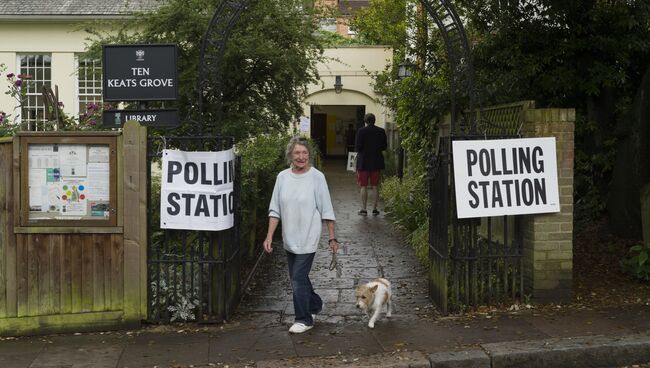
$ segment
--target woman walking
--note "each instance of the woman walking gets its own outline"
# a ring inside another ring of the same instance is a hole
[[[269,208],[269,221],[266,239],[263,243],[264,250],[269,253],[273,251],[272,244],[273,235],[279,223],[282,222],[282,231],[283,247],[286,251],[293,294],[293,301],[295,316],[294,324],[288,330],[292,333],[302,333],[313,328],[315,315],[321,311],[323,306],[322,299],[313,289],[309,276],[321,234],[323,221],[327,224],[331,252],[336,253],[339,245],[335,235],[335,216],[325,176],[310,164],[313,158],[311,146],[308,140],[300,137],[293,137],[287,145],[286,155],[291,167],[280,172],[277,176]]]

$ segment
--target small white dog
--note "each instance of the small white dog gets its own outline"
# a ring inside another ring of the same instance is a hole
[[[356,307],[362,309],[370,318],[368,323],[368,327],[373,328],[376,321],[379,317],[382,308],[385,303],[387,308],[386,317],[391,317],[392,313],[392,307],[391,298],[392,296],[391,285],[389,281],[383,278],[378,278],[370,282],[356,287]]]

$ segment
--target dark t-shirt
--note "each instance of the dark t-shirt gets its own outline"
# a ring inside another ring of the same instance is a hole
[[[382,153],[387,147],[387,138],[384,129],[373,125],[367,125],[357,131],[355,143],[355,147],[357,152],[357,170],[370,171],[380,170],[385,168],[384,158]]]

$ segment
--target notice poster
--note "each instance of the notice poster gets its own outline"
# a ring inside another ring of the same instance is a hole
[[[86,177],[87,151],[86,145],[60,145],[59,148],[60,172],[62,176],[67,177]]]
[[[29,169],[41,169],[59,167],[59,159],[58,144],[31,144],[28,149]]]
[[[114,157],[109,144],[34,144],[28,143],[26,161],[29,167],[27,172],[28,196],[28,218],[30,222],[45,220],[109,220],[113,212],[111,208],[111,163]]]
[[[87,168],[88,177],[86,183],[86,193],[89,200],[108,201],[110,194],[110,188],[109,163],[88,163]]]
[[[160,221],[160,228],[197,230],[216,231],[232,228],[234,224],[234,184],[235,160],[234,151],[231,149],[226,151],[212,152],[188,152],[169,150],[164,150],[162,154],[162,167]]]
[[[483,140],[453,140],[453,163],[457,212],[458,218],[466,218],[560,212],[555,137],[545,138]]]
[[[60,213],[63,215],[85,216],[87,213],[86,202],[87,204],[86,185],[85,186],[86,179],[80,180],[65,180],[60,183],[60,187],[59,196],[61,200],[61,206]]]
[[[347,171],[356,172],[356,164],[357,152],[348,152],[347,169]]]

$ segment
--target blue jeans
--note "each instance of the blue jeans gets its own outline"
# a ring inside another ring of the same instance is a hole
[[[318,314],[322,309],[322,300],[319,295],[315,293],[309,278],[309,274],[314,259],[315,253],[303,254],[295,254],[287,252],[289,271],[293,293],[293,301],[295,316],[295,322],[300,322],[306,325],[311,326],[314,322],[311,314]]]

